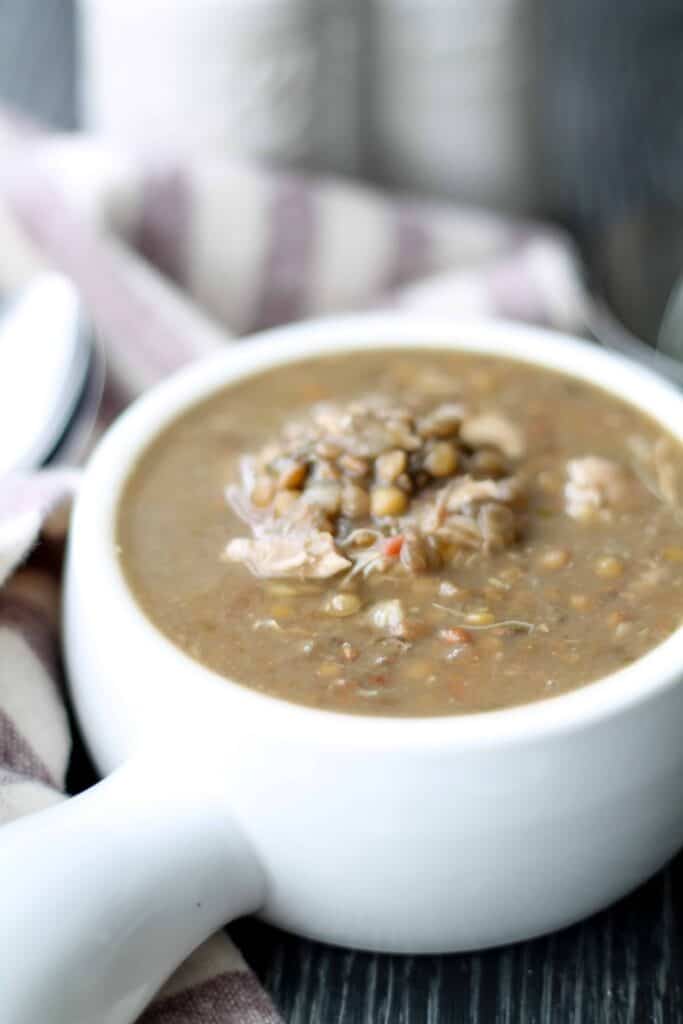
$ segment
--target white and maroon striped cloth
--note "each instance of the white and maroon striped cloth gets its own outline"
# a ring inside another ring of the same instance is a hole
[[[0,123],[0,294],[21,285],[45,264],[60,268],[75,279],[105,342],[110,370],[102,424],[133,396],[188,361],[253,330],[315,314],[389,304],[403,308],[519,318],[573,330],[581,329],[585,302],[573,246],[560,232],[540,225],[516,222],[481,211],[394,198],[339,180],[315,180],[254,166],[212,159],[177,166],[149,167],[84,137],[47,137],[3,114]],[[67,520],[62,506],[78,484],[76,471],[55,469],[0,481],[0,824],[61,800],[71,744],[58,649],[59,555]],[[177,972],[143,1018],[145,1024],[269,1024],[279,1017],[231,942],[221,934],[206,944]]]

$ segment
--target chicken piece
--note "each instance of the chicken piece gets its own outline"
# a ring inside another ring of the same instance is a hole
[[[436,532],[436,536],[442,541],[446,541],[460,548],[475,550],[483,548],[482,532],[475,517],[456,514],[452,514],[446,519],[441,527]]]
[[[251,538],[236,538],[230,541],[225,550],[225,558],[245,564],[254,575],[266,578],[296,577],[302,579],[319,579],[328,578],[350,567],[351,562],[337,552],[331,533],[314,530],[304,533],[291,533],[280,536],[274,535]]]
[[[576,519],[584,519],[619,505],[626,497],[629,487],[629,477],[624,468],[612,460],[600,456],[591,455],[567,461],[567,480],[564,490],[566,514]]]
[[[522,489],[518,477],[508,477],[496,480],[490,479],[476,480],[468,476],[463,476],[454,481],[451,485],[446,487],[445,503],[449,512],[458,512],[469,506],[491,501],[506,504],[514,503],[521,497]]]
[[[510,458],[520,458],[525,452],[525,441],[520,428],[503,416],[495,413],[484,413],[467,419],[463,423],[460,430],[460,437],[468,445],[473,448],[478,448],[482,446],[491,446],[497,448]]]
[[[513,543],[519,532],[517,518],[511,509],[506,505],[494,503],[487,503],[481,506],[478,516],[478,524],[482,536],[484,550],[488,553],[504,549]]]
[[[413,503],[412,516],[420,532],[426,536],[434,535],[449,536],[455,531],[458,543],[467,541],[467,546],[480,546],[482,542],[482,532],[477,522],[477,511],[481,505],[498,504],[502,506],[517,505],[523,496],[521,481],[516,477],[508,477],[498,480],[476,480],[469,476],[461,476],[442,487],[436,492],[419,499]]]
[[[376,629],[390,636],[403,636],[406,630],[406,621],[404,609],[402,603],[399,599],[391,599],[378,602],[369,609],[367,615],[370,624]]]
[[[306,445],[322,439],[335,445],[342,451],[360,457],[374,457],[395,447],[409,452],[420,447],[421,440],[412,427],[412,417],[409,411],[392,405],[383,396],[371,394],[352,402],[345,406],[329,402],[317,403],[306,418],[289,424],[284,433],[289,445]]]

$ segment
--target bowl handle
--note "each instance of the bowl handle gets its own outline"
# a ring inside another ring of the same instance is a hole
[[[172,971],[203,940],[229,920],[260,908],[266,890],[262,870],[239,826],[231,819],[217,770],[187,763],[176,748],[173,754],[137,756],[89,791],[54,807],[23,818],[0,829],[0,999],[2,1024],[128,1024],[135,1019]]]

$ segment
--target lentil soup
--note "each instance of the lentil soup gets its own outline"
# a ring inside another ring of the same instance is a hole
[[[609,674],[641,656],[675,630],[683,619],[683,447],[659,425],[625,402],[581,380],[519,361],[446,351],[401,349],[358,352],[305,360],[249,377],[200,403],[167,427],[142,455],[124,489],[118,513],[117,536],[124,573],[141,607],[160,630],[192,657],[226,677],[273,696],[316,707],[365,714],[435,716],[502,708],[560,694]]]

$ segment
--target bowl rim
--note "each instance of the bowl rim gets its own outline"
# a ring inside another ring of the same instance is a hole
[[[683,676],[683,626],[635,662],[607,676],[563,694],[507,708],[429,717],[368,715],[314,708],[267,695],[218,674],[181,651],[147,616],[134,597],[122,569],[115,540],[116,515],[122,490],[137,459],[164,427],[207,396],[260,371],[309,358],[365,349],[449,349],[499,356],[565,372],[602,388],[648,415],[683,443],[683,395],[664,379],[619,354],[606,351],[589,342],[545,328],[498,320],[472,320],[380,312],[320,318],[269,330],[199,360],[173,374],[137,399],[109,428],[91,456],[76,503],[71,534],[86,545],[98,578],[98,587],[116,601],[120,620],[148,644],[150,654],[168,662],[171,652],[185,674],[193,674],[193,693],[199,684],[208,687],[267,730],[286,730],[319,743],[348,743],[384,748],[451,745],[456,743],[467,747],[517,742],[583,728],[636,707],[676,685]]]

